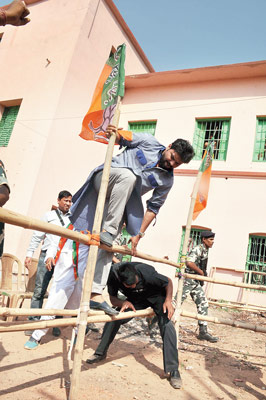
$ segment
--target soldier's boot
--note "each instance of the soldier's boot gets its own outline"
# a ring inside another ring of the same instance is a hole
[[[196,337],[200,340],[206,340],[212,343],[214,343],[218,341],[220,339],[217,337],[215,337],[211,335],[211,334],[207,332],[207,326],[205,325],[199,325],[199,335]]]

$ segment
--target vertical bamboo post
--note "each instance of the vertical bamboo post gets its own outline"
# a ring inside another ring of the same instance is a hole
[[[208,297],[213,298],[214,298],[213,293],[214,289],[214,285],[212,282],[211,285],[210,296]],[[217,269],[217,267],[216,266],[214,267],[213,276],[212,276],[214,280],[216,275]]]
[[[251,289],[247,289],[246,292],[246,296],[245,303],[247,307],[249,303],[249,297]],[[248,273],[248,284],[251,284],[252,276],[253,271],[251,270],[249,270]]]
[[[177,349],[179,344],[179,328],[180,322],[181,304],[183,288],[183,279],[182,274],[184,273],[189,239],[190,235],[193,212],[196,200],[202,174],[202,171],[199,171],[195,182],[191,198],[190,206],[187,219],[185,234],[182,250],[181,263],[180,268],[181,276],[178,281],[178,285],[176,297],[177,297],[176,303],[176,307],[174,316],[175,326],[177,338]]]
[[[80,312],[77,325],[78,329],[77,339],[74,352],[74,358],[70,389],[69,400],[77,400],[78,396],[79,382],[81,367],[83,352],[85,333],[87,322],[88,313],[90,305],[90,301],[92,286],[94,275],[98,252],[98,246],[92,244],[90,247],[85,275],[83,283],[83,288],[80,308]],[[106,154],[102,178],[96,209],[92,233],[96,234],[100,232],[103,213],[109,177],[114,145],[115,143],[116,135],[112,134],[110,138]],[[117,107],[112,122],[114,126],[118,127],[120,112],[121,97],[118,97]]]

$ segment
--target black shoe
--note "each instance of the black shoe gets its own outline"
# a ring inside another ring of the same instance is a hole
[[[182,381],[178,370],[175,370],[170,372],[170,382],[171,386],[175,389],[180,389],[182,386]]]
[[[53,336],[58,337],[61,335],[61,331],[58,327],[54,327],[52,330],[52,332]]]
[[[100,235],[100,242],[105,245],[109,247],[112,247],[114,239],[114,236],[108,232],[101,232]]]
[[[100,361],[105,359],[107,355],[106,353],[102,355],[93,354],[91,357],[86,360],[86,363],[91,364],[100,362]]]
[[[211,334],[207,332],[207,326],[205,325],[199,325],[199,335],[196,337],[200,340],[204,340],[208,341],[212,343],[214,343],[218,342],[219,338],[217,337],[212,336]]]
[[[101,310],[105,312],[106,314],[111,315],[118,315],[119,313],[120,312],[116,310],[109,305],[106,301],[102,302],[102,303],[91,300],[90,301],[90,308],[92,309]]]

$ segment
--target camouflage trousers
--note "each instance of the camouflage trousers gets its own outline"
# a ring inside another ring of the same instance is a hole
[[[204,315],[208,315],[208,302],[205,295],[204,291],[202,287],[198,281],[191,279],[185,279],[183,288],[182,299],[182,304],[189,294],[196,305],[198,314]],[[207,326],[207,322],[205,321],[198,321],[198,324]]]

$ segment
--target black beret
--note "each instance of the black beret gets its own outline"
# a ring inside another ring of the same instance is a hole
[[[201,234],[201,238],[210,238],[215,236],[215,233],[211,231],[202,231]]]

